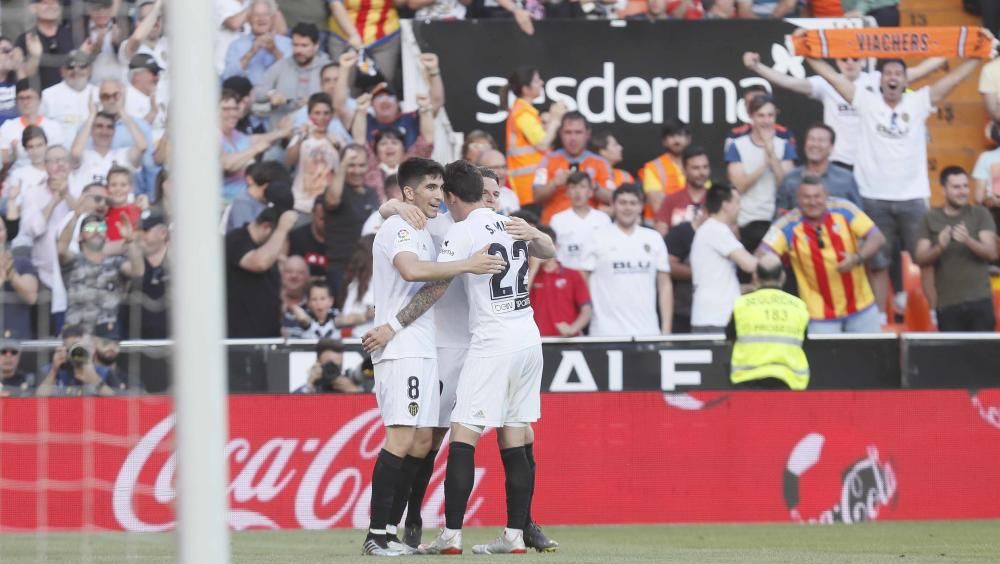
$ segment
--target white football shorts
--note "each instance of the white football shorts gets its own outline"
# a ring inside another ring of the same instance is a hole
[[[375,393],[384,425],[388,426],[435,427],[438,423],[440,399],[440,386],[438,378],[437,359],[431,358],[402,358],[382,361],[374,365]]]
[[[456,404],[456,392],[463,365],[465,364],[468,353],[468,347],[437,347],[438,374],[441,392],[438,425],[441,429],[450,427],[452,413]]]
[[[456,393],[456,402],[451,421],[471,425],[498,428],[508,423],[529,423],[537,421],[540,416],[540,390],[543,363],[541,344],[505,355],[486,357],[477,357],[469,355],[461,372]]]

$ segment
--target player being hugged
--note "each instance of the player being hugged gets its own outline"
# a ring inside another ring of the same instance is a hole
[[[508,527],[494,543],[473,546],[475,553],[524,553],[523,528],[526,521],[531,487],[531,472],[524,448],[528,425],[539,419],[542,364],[541,340],[534,321],[527,288],[528,257],[552,258],[556,250],[549,237],[520,219],[501,216],[485,206],[482,200],[483,181],[477,169],[469,163],[459,161],[448,165],[445,171],[445,202],[457,223],[447,231],[438,259],[443,264],[466,261],[485,246],[488,254],[502,258],[506,265],[501,272],[490,275],[465,275],[463,280],[470,307],[470,327],[472,335],[468,356],[459,379],[451,428],[451,438],[445,483],[446,527],[432,544],[421,546],[420,552],[432,554],[458,554],[462,552],[461,532],[466,508],[474,482],[474,449],[486,427],[497,427],[506,477]],[[448,282],[427,285],[396,317],[398,324],[405,326],[417,318],[446,291]],[[367,350],[381,346],[393,338],[393,328],[379,325],[363,338]]]
[[[440,264],[433,260],[434,245],[426,229],[417,229],[398,217],[388,218],[376,235],[373,250],[373,288],[377,325],[384,324],[393,329],[396,338],[372,354],[375,376],[375,393],[386,430],[386,442],[377,459],[372,475],[372,507],[369,531],[361,552],[366,555],[393,556],[412,553],[412,549],[400,543],[393,526],[401,517],[413,479],[430,449],[432,428],[436,426],[439,412],[439,393],[434,325],[432,316],[416,318],[404,327],[392,316],[416,296],[424,281],[446,280],[463,273],[489,275],[505,272],[508,268],[502,258],[482,252],[472,253],[463,260]],[[412,158],[401,164],[399,178],[404,200],[414,206],[429,219],[435,216],[441,201],[442,166],[430,159]]]

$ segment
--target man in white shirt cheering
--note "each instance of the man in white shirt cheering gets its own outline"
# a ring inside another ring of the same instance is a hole
[[[372,512],[369,530],[363,546],[363,554],[394,555],[413,552],[399,542],[395,529],[406,503],[412,481],[431,447],[431,429],[438,424],[440,391],[438,381],[434,319],[429,316],[417,318],[405,328],[393,317],[421,287],[420,281],[443,280],[466,272],[489,273],[501,271],[500,260],[477,253],[464,260],[449,264],[440,264],[434,261],[434,243],[426,229],[417,229],[396,215],[386,220],[376,236],[373,248],[374,266],[372,282],[376,308],[376,324],[388,324],[396,330],[396,338],[372,354],[375,372],[375,390],[386,432],[386,443],[378,457],[372,480]],[[442,167],[430,159],[410,159],[400,166],[400,181],[404,199],[430,218],[436,216],[441,199]]]
[[[78,129],[87,118],[91,105],[98,102],[98,88],[89,82],[91,71],[91,57],[81,51],[73,50],[67,57],[62,68],[62,81],[44,90],[41,96],[41,112],[45,117],[61,124],[63,139],[68,142],[75,138]]]
[[[836,90],[857,112],[860,124],[857,158],[854,171],[866,212],[886,238],[886,243],[869,263],[871,280],[878,308],[884,312],[889,286],[888,268],[892,262],[892,254],[898,246],[915,257],[919,223],[927,211],[927,200],[930,196],[930,185],[927,170],[927,135],[926,120],[936,111],[935,106],[976,69],[979,59],[966,59],[933,84],[914,91],[908,91],[907,66],[901,59],[884,59],[881,64],[880,92],[858,87],[823,60],[807,59],[814,71],[832,85]]]
[[[730,318],[734,305],[741,293],[736,271],[737,266],[745,272],[751,273],[755,270],[757,261],[743,246],[734,234],[740,207],[740,193],[728,186],[719,184],[708,190],[705,201],[706,210],[709,216],[696,230],[690,253],[690,259],[694,292],[691,317],[692,333],[723,333]]]
[[[593,181],[587,173],[582,171],[574,171],[568,176],[566,182],[566,192],[572,207],[554,214],[549,224],[560,242],[557,253],[557,257],[560,263],[567,268],[580,270],[587,252],[593,246],[597,232],[611,223],[610,217],[604,212],[594,209],[590,204],[595,192]]]
[[[671,332],[673,304],[673,293],[667,249],[663,238],[654,230],[640,225],[644,202],[644,194],[640,186],[627,184],[616,189],[612,196],[612,209],[615,221],[595,234],[595,243],[584,259],[581,270],[589,284],[594,311],[589,336],[617,337],[665,335]]]

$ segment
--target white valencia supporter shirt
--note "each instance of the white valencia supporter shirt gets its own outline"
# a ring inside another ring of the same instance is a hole
[[[386,220],[376,234],[373,246],[373,275],[372,282],[375,305],[375,326],[386,324],[403,309],[423,286],[423,282],[409,282],[403,279],[393,263],[395,256],[403,252],[412,252],[421,261],[433,261],[433,243],[427,230],[417,230],[396,215]],[[436,345],[434,329],[433,307],[395,335],[387,345],[372,355],[373,362],[404,358],[436,358]]]
[[[830,160],[852,165],[856,162],[858,150],[858,141],[860,134],[860,121],[856,109],[840,95],[832,85],[820,76],[814,75],[807,78],[811,88],[810,97],[819,101],[823,104],[823,121],[833,129],[836,135],[836,140]],[[864,90],[872,92],[879,92],[880,72],[861,72],[853,84],[857,91]]]
[[[670,273],[667,247],[662,237],[654,230],[639,226],[634,227],[631,233],[626,233],[617,224],[610,224],[596,234],[595,243],[583,262],[582,270],[590,272],[589,284],[593,308],[593,319],[590,325],[590,336],[611,337],[638,336],[652,336],[661,334],[657,311],[657,272]]]
[[[583,218],[571,208],[555,214],[550,221],[550,226],[556,234],[557,252],[557,257],[560,263],[567,268],[581,270],[587,252],[594,244],[596,234],[602,229],[611,224],[611,219],[606,213],[591,208]]]
[[[859,115],[861,126],[858,152],[854,170],[861,196],[871,199],[898,201],[930,198],[930,186],[927,171],[927,135],[926,120],[936,110],[931,103],[929,88],[925,87],[913,92],[904,93],[901,102],[894,108],[889,107],[878,92],[871,92],[865,89],[856,89],[853,104]]]
[[[62,127],[62,136],[65,143],[72,143],[80,127],[87,119],[90,113],[90,105],[98,102],[98,88],[92,84],[87,84],[82,91],[76,91],[65,82],[60,82],[44,90],[41,96],[41,108],[40,113],[46,117],[59,123]]]
[[[457,348],[468,349],[470,340],[469,321],[469,302],[465,292],[464,276],[456,276],[450,283],[445,293],[437,302],[434,307],[434,314],[437,344],[438,348]],[[428,221],[426,229],[430,233],[435,249],[435,256],[439,256],[446,236],[448,232],[455,222],[450,212],[443,212]]]
[[[723,327],[727,325],[740,292],[735,263],[729,259],[729,255],[739,249],[743,248],[730,227],[714,218],[709,218],[696,230],[689,256],[694,290],[692,302],[691,325]]]
[[[504,259],[508,266],[503,272],[493,275],[462,274],[470,310],[469,319],[472,337],[469,349],[470,356],[487,357],[503,355],[540,345],[541,341],[530,302],[526,278],[528,270],[528,242],[513,239],[506,231],[505,224],[509,219],[486,208],[476,208],[464,221],[456,223],[449,229],[441,246],[439,262],[463,261],[488,246],[488,252]]]

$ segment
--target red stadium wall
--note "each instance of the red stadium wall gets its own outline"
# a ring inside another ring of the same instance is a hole
[[[869,519],[1000,518],[1000,389],[971,393],[951,390],[872,392],[701,392],[687,396],[652,393],[547,394],[543,396],[544,420],[537,426],[539,473],[533,514],[543,524],[579,524],[790,521],[851,522]],[[168,398],[0,400],[0,531],[96,529],[154,531],[172,529],[174,461],[170,450],[173,422]],[[235,529],[361,527],[367,523],[370,471],[383,435],[373,396],[233,396],[230,401],[231,437],[227,449],[232,470],[230,523]],[[504,520],[502,472],[492,432],[477,453],[477,481],[467,518],[470,525],[500,525]],[[440,457],[424,510],[426,527],[442,524],[445,450]]]

